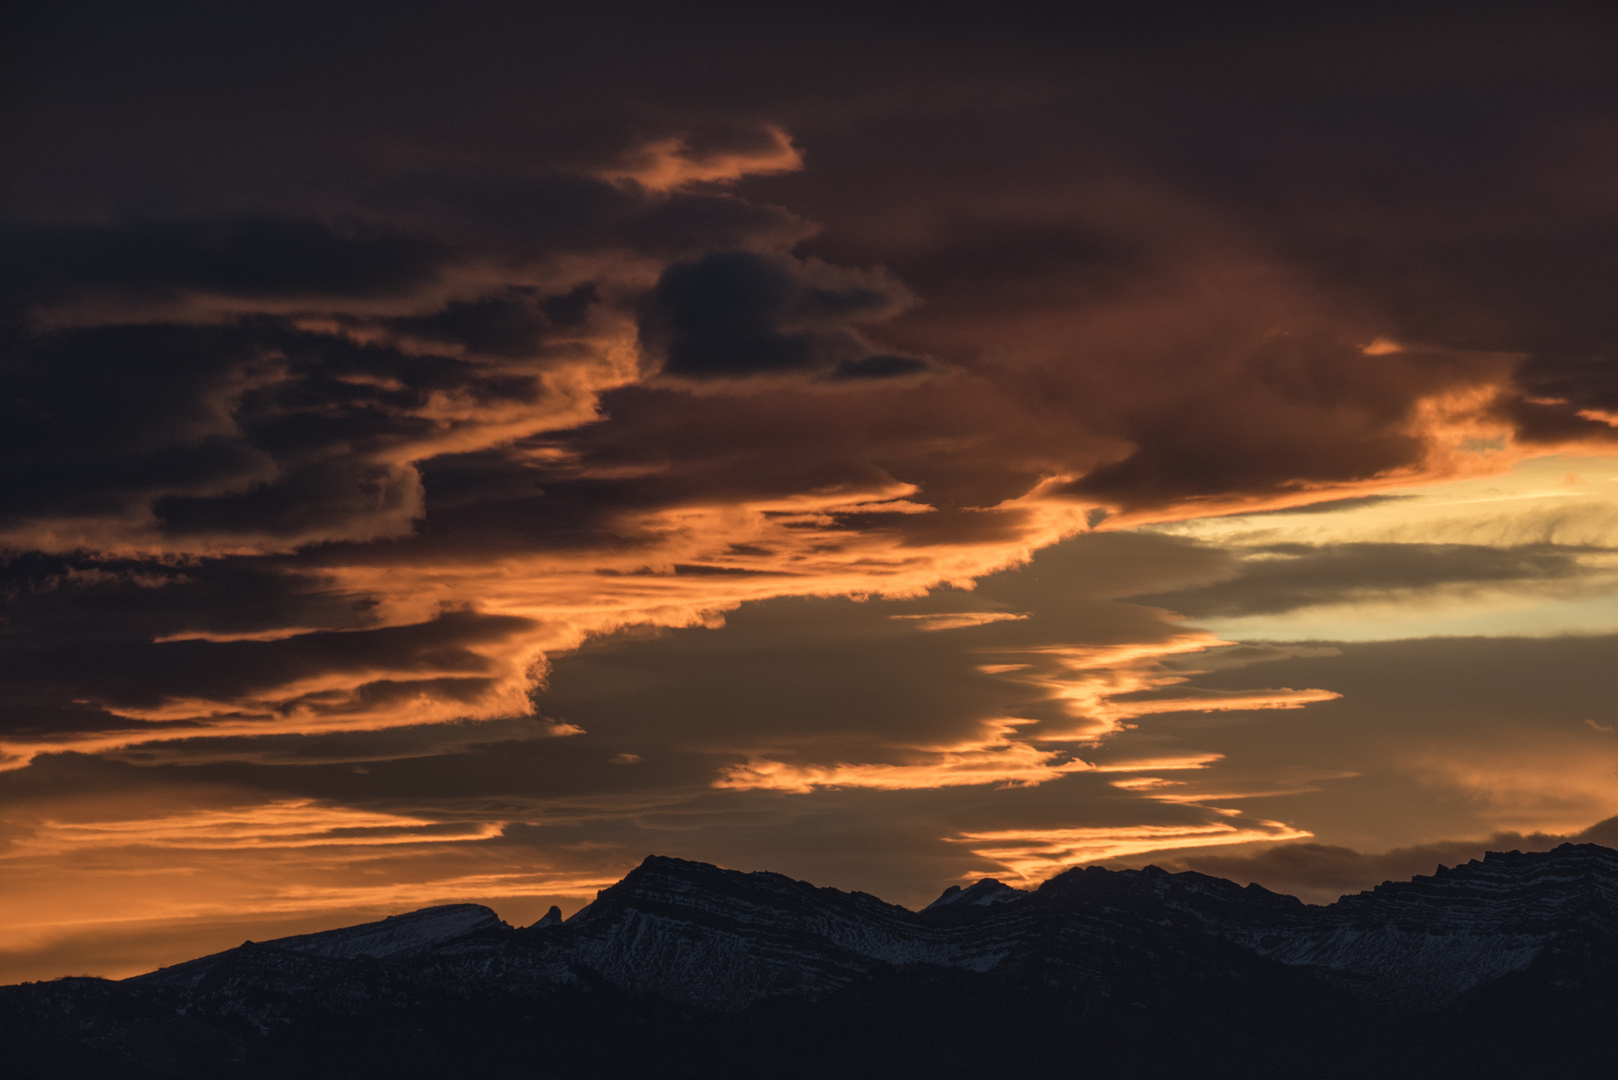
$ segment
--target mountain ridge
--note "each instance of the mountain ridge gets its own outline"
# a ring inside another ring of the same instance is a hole
[[[628,1024],[656,1044],[688,1046],[693,1031],[722,1032],[734,1045],[790,1043],[818,1023],[832,1025],[827,1044],[799,1048],[805,1061],[834,1052],[838,1039],[879,1060],[906,1042],[901,1030],[929,1030],[958,1052],[937,1063],[943,1074],[997,1045],[999,1030],[1022,1030],[1026,1046],[1107,1048],[1089,1072],[1056,1071],[1050,1075],[1133,1075],[1171,1050],[1131,1039],[1136,1028],[1196,1031],[1207,1045],[1241,1044],[1243,1027],[1294,1029],[1300,1047],[1343,1027],[1377,1033],[1364,1052],[1401,1045],[1415,1027],[1480,1028],[1488,1039],[1554,1001],[1573,1014],[1610,999],[1617,1020],[1618,850],[1568,843],[1550,852],[1498,854],[1319,905],[1194,872],[1073,868],[1027,891],[990,879],[951,889],[919,911],[769,872],[745,872],[654,854],[565,921],[554,910],[529,927],[512,927],[481,905],[442,905],[356,926],[244,945],[120,981],[75,979],[0,988],[0,1035],[15,1034],[50,1060],[94,1059],[100,1075],[251,1076],[263,1061],[306,1072],[312,1045],[340,1055],[361,1029],[455,1045],[496,1016],[510,1020],[488,1036],[496,1048],[544,1042],[549,1059],[574,1061],[556,1076],[593,1075],[594,1063],[632,1052],[591,1035]],[[343,1075],[415,1075],[408,1060],[374,1073],[361,1063]],[[650,1076],[675,1075],[662,1054],[632,1066]],[[742,1074],[729,1058],[706,1066],[713,1075]],[[903,1018],[898,1028],[873,1028],[882,1015]],[[136,1062],[127,1046],[159,1048]],[[565,1031],[543,1017],[573,1016]],[[452,1061],[430,1075],[461,1075]],[[1243,1043],[1246,1056],[1277,1051]]]

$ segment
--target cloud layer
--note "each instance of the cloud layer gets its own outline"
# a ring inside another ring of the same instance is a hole
[[[651,850],[785,871],[910,902],[975,872],[1032,881],[1076,862],[1162,859],[1324,895],[1504,838],[1573,835],[1610,816],[1610,645],[1618,401],[1610,281],[1618,121],[1611,36],[1568,13],[1363,7],[1351,16],[1242,10],[916,12],[837,5],[752,12],[613,4],[572,12],[426,5],[127,10],[93,2],[29,23],[9,70],[3,125],[18,162],[0,185],[0,865],[8,879],[9,971],[130,970],[188,951],[176,924],[237,940],[254,917],[298,928],[443,899],[571,907]],[[124,917],[95,896],[132,896]]]

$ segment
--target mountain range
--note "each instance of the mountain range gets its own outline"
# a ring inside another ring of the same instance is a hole
[[[0,988],[0,1060],[22,1077],[242,1078],[277,1077],[1031,1077],[1611,1077],[1618,1068],[1618,851],[1571,843],[1545,853],[1506,852],[1320,905],[1201,874],[1077,867],[1025,892],[991,879],[950,889],[920,912],[778,875],[653,856],[566,921],[555,908],[533,926],[512,927],[480,904],[438,906],[354,927],[243,945],[118,982],[80,977]]]

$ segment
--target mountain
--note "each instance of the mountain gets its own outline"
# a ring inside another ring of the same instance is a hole
[[[347,929],[254,943],[121,981],[67,979],[0,989],[0,1053],[26,1076],[171,1077],[565,1077],[1164,1076],[1609,1076],[1618,1042],[1618,852],[1593,845],[1565,845],[1549,853],[1504,853],[1318,906],[1197,873],[1074,868],[1027,892],[990,880],[950,889],[920,912],[787,878],[653,856],[565,922],[555,910],[532,926],[514,929],[481,905],[438,906]]]
[[[281,938],[258,944],[248,941],[236,950],[201,958],[125,980],[142,986],[196,989],[223,968],[248,956],[295,954],[299,957],[319,957],[345,961],[362,957],[400,960],[425,953],[476,931],[495,927],[510,929],[492,910],[481,905],[465,904],[433,907],[390,917],[380,921],[325,932]]]

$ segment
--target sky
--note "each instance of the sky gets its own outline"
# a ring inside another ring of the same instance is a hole
[[[486,903],[515,925],[580,907],[651,853],[785,874],[915,907],[984,875],[1026,888],[1077,864],[1199,869],[1318,902],[1498,850],[1618,838],[1618,34],[1575,6],[1371,4],[1329,13],[1268,4],[919,5],[194,3],[39,5],[4,34],[0,202],[0,983],[81,973],[121,977],[226,947],[452,901]]]

